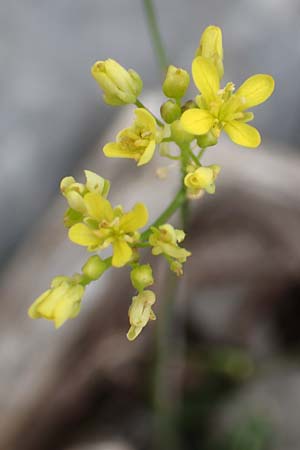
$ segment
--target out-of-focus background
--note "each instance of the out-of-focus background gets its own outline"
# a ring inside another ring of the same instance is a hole
[[[189,69],[201,32],[208,24],[217,24],[222,28],[225,54],[225,81],[234,80],[237,85],[253,73],[271,73],[276,81],[276,92],[266,104],[256,109],[255,121],[263,136],[263,146],[257,151],[239,148],[223,139],[217,149],[210,150],[207,160],[223,165],[216,196],[208,196],[193,204],[193,213],[186,244],[193,252],[184,277],[173,295],[173,324],[166,335],[164,328],[168,299],[164,285],[176,283],[167,275],[164,264],[153,263],[157,278],[158,318],[135,343],[126,342],[127,312],[132,294],[126,270],[112,273],[88,290],[80,316],[57,331],[46,321],[29,321],[26,309],[57,274],[79,271],[85,257],[84,250],[67,241],[62,219],[65,206],[58,193],[59,179],[72,174],[81,177],[83,168],[93,170],[112,180],[112,201],[130,207],[139,199],[148,204],[153,218],[168,203],[175,188],[175,174],[172,168],[166,181],[155,179],[155,170],[163,163],[158,159],[145,168],[137,169],[132,161],[108,160],[102,156],[101,147],[132,120],[132,108],[110,108],[102,102],[101,93],[89,72],[93,61],[113,57],[126,67],[134,68],[143,78],[145,87],[141,98],[157,113],[164,98],[160,90],[161,76],[151,43],[142,2],[138,0],[53,0],[49,2],[2,0],[0,6],[1,101],[0,106],[0,260],[1,264],[0,311],[0,450],[133,450],[137,449],[266,450],[295,450],[299,449],[300,369],[299,357],[300,229],[300,139],[299,135],[300,3],[295,0],[184,0],[155,1],[159,25],[170,63]]]

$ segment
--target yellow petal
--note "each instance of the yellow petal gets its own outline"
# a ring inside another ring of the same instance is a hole
[[[69,298],[62,298],[56,307],[54,313],[54,317],[55,327],[58,328],[63,325],[64,322],[70,318],[75,318],[79,314],[81,306],[81,299],[83,295],[84,291],[84,286],[78,285],[73,287],[69,293]]]
[[[85,175],[86,179],[86,186],[88,190],[88,191],[102,193],[104,189],[105,185],[105,179],[100,176],[97,174],[89,170],[84,170]]]
[[[144,327],[140,327],[134,326],[132,325],[129,330],[127,334],[127,339],[130,341],[132,341],[138,337],[138,336],[141,332],[143,328]]]
[[[120,220],[120,228],[122,231],[129,232],[133,232],[142,227],[147,223],[148,219],[148,211],[146,207],[143,203],[137,203],[131,211],[123,215]]]
[[[274,79],[270,75],[264,74],[257,74],[247,79],[236,92],[236,96],[240,97],[243,101],[243,105],[239,110],[244,110],[249,108],[260,104],[267,100],[272,94],[274,90],[275,84]]]
[[[192,66],[192,73],[194,81],[196,86],[202,94],[207,103],[209,103],[214,100],[218,91],[220,87],[220,82],[218,72],[214,64],[209,60],[201,56],[197,56],[193,61]]]
[[[70,316],[72,313],[73,305],[71,302],[67,301],[61,301],[55,309],[54,317],[53,318],[55,326],[55,328],[57,328],[61,327],[64,323]]]
[[[90,217],[99,221],[105,220],[109,221],[113,221],[113,210],[111,205],[109,201],[103,198],[100,194],[96,193],[89,193],[85,195],[84,200],[88,213]]]
[[[190,109],[185,111],[181,117],[180,122],[184,130],[192,134],[199,135],[206,134],[212,127],[214,122],[214,118],[209,112],[205,110],[195,109]]]
[[[137,160],[138,160],[140,156],[140,152],[129,151],[127,150],[118,143],[116,143],[110,142],[105,145],[103,149],[105,156],[113,158],[131,158]]]
[[[216,26],[211,25],[206,28],[203,33],[200,40],[198,49],[197,50],[195,56],[202,56],[211,60],[215,65],[218,71],[220,79],[222,78],[224,73],[223,61],[222,32],[220,28]]]
[[[124,240],[118,239],[112,243],[113,249],[113,251],[112,266],[117,267],[121,267],[125,265],[130,259],[132,256],[132,250],[129,246]]]
[[[59,287],[52,289],[49,295],[45,298],[43,302],[41,302],[37,308],[38,313],[43,317],[49,320],[53,320],[54,316],[54,311],[57,306],[64,298],[67,294],[69,289],[69,285],[66,281],[59,286]]]
[[[71,191],[66,194],[67,201],[71,209],[73,209],[78,212],[83,213],[84,213],[86,209],[85,206],[83,198],[78,192],[74,191]]]
[[[30,318],[35,319],[42,317],[38,310],[38,306],[47,298],[51,291],[51,289],[49,289],[46,291],[38,297],[30,307],[28,311],[28,314]]]
[[[151,140],[146,148],[144,152],[140,158],[137,165],[140,166],[141,166],[149,162],[152,158],[153,157],[156,145],[156,144],[155,140]]]
[[[73,242],[79,245],[86,246],[97,246],[99,242],[99,240],[95,235],[90,228],[83,224],[75,224],[70,228],[69,233],[69,239]]]
[[[156,122],[153,116],[146,109],[142,108],[136,108],[134,112],[136,117],[135,124],[135,126],[154,132],[156,131]]]
[[[245,123],[237,121],[231,121],[224,126],[224,130],[228,135],[233,142],[239,145],[251,148],[255,148],[259,146],[261,141],[260,135],[257,129]]]
[[[191,253],[185,249],[181,247],[167,243],[162,243],[161,246],[162,251],[167,255],[177,259],[182,262],[185,262],[187,257],[191,255]]]

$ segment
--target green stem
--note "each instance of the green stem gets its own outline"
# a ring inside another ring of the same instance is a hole
[[[190,146],[188,144],[186,145],[182,145],[181,148],[181,156],[182,154],[181,161],[181,191],[183,192],[184,196],[184,201],[181,206],[181,216],[182,228],[185,230],[187,226],[189,218],[189,207],[188,200],[186,194],[186,187],[184,183],[184,179],[186,175],[186,168],[189,162],[189,156],[194,153],[190,150]]]
[[[154,118],[159,126],[163,127],[164,126],[163,122],[158,119],[142,102],[138,99],[137,99],[135,103],[135,105],[139,108],[143,108],[149,112]]]
[[[185,201],[185,193],[184,191],[181,187],[172,201],[169,205],[157,219],[152,223],[148,229],[143,232],[141,236],[141,240],[146,241],[149,236],[151,232],[151,227],[157,227],[165,223],[176,211]]]
[[[200,150],[197,156],[198,160],[200,161],[205,152],[207,148],[208,147],[205,147],[201,149]]]
[[[156,362],[154,384],[154,404],[155,412],[153,448],[157,450],[163,450],[168,449],[177,450],[181,448],[179,440],[179,433],[176,421],[178,414],[180,400],[178,393],[177,379],[174,377],[173,366],[177,367],[179,357],[177,344],[178,334],[175,324],[174,304],[178,293],[179,278],[175,276],[173,272],[167,271],[164,281],[164,288],[159,306],[159,319],[157,322]]]
[[[198,158],[189,147],[187,150],[190,156],[197,166],[200,167],[201,165],[198,159]]]
[[[158,25],[153,2],[152,0],[143,0],[144,9],[151,37],[152,43],[158,63],[163,73],[164,73],[168,66],[166,53],[164,47]]]

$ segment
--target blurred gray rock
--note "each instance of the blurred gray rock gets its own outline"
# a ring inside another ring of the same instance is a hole
[[[300,394],[300,370],[298,365],[287,364],[287,361],[278,361],[264,368],[261,375],[253,382],[248,384],[222,407],[219,416],[218,426],[215,428],[220,432],[231,430],[252,418],[256,417],[268,423],[273,434],[272,445],[272,450],[297,450],[299,446],[300,435],[299,422]]]
[[[83,444],[70,447],[69,447],[64,450],[134,450],[134,448],[126,443],[121,441],[111,440],[112,441],[99,442],[92,444]]]

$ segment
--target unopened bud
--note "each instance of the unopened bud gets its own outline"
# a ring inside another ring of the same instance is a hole
[[[131,271],[130,276],[132,284],[139,292],[143,291],[146,287],[148,287],[154,283],[151,266],[148,264],[144,265],[140,265],[136,267]]]
[[[90,280],[95,280],[99,278],[105,271],[108,267],[108,266],[107,262],[103,261],[98,255],[92,255],[87,261],[82,268],[82,270],[83,274],[87,276]]]
[[[184,130],[184,129],[181,124],[180,120],[175,120],[171,125],[171,136],[174,141],[180,146],[184,144],[188,144],[194,140],[194,135],[191,134]]]
[[[161,116],[166,123],[170,124],[181,117],[181,108],[176,103],[174,100],[169,100],[162,104],[162,105],[160,109]]]
[[[192,100],[188,100],[190,101],[185,102],[182,107],[182,112],[183,112],[189,109],[193,109],[197,107],[197,104]]]
[[[168,68],[165,80],[162,87],[164,93],[167,97],[172,98],[178,99],[184,96],[187,90],[190,81],[190,77],[187,71],[183,69],[170,65]]]
[[[92,66],[91,71],[92,75],[103,91],[104,95],[104,100],[108,105],[116,106],[135,103],[142,90],[143,84],[139,75],[132,69],[127,70],[114,60],[112,58],[105,61],[98,61]]]
[[[208,133],[201,135],[197,136],[197,143],[199,147],[204,148],[213,146],[217,144],[218,140],[214,133],[210,130]]]

